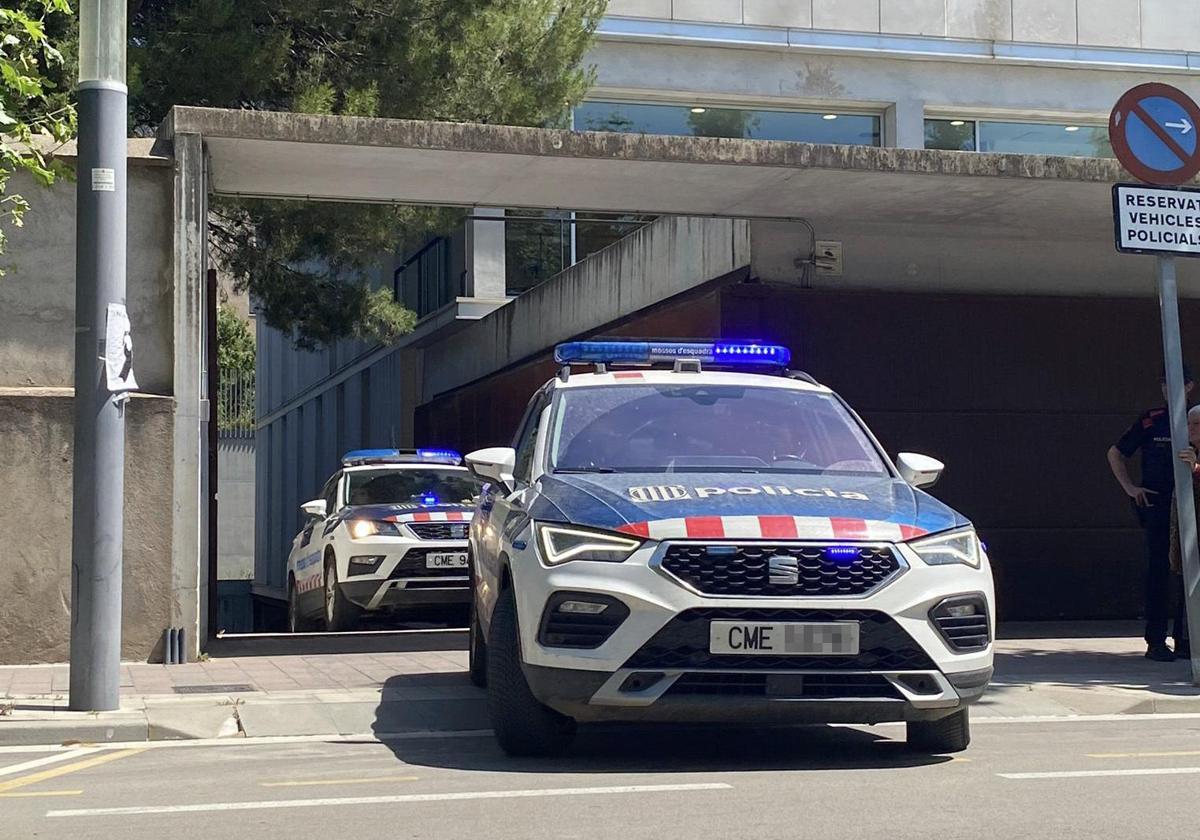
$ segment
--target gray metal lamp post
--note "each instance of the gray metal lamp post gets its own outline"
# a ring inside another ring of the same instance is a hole
[[[69,706],[75,710],[111,710],[119,707],[121,629],[124,471],[126,384],[132,385],[128,323],[124,308],[126,289],[126,191],[127,175],[126,0],[81,0],[78,97],[77,218],[72,584]],[[129,380],[113,366],[120,367],[122,355]]]

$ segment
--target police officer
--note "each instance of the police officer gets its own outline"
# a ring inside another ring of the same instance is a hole
[[[1145,534],[1147,557],[1145,602],[1145,638],[1148,646],[1145,657],[1157,661],[1173,661],[1176,655],[1166,644],[1171,581],[1169,554],[1171,511],[1173,503],[1173,467],[1175,454],[1172,450],[1168,409],[1164,406],[1151,409],[1143,413],[1108,452],[1108,461],[1112,472],[1124,491],[1134,502]],[[1127,461],[1140,449],[1142,465],[1140,486],[1131,479]],[[1178,650],[1186,643],[1186,628],[1177,616],[1172,634]],[[1191,370],[1184,366],[1185,393],[1190,396],[1194,386]],[[1163,397],[1166,401],[1165,374],[1162,380]]]

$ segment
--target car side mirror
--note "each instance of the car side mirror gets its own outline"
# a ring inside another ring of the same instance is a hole
[[[506,487],[511,487],[514,480],[514,474],[516,454],[514,449],[507,447],[492,447],[471,452],[465,456],[465,461],[469,470],[478,477],[486,482],[496,483]]]
[[[897,455],[897,465],[901,478],[913,486],[918,488],[929,487],[936,483],[941,476],[945,468],[944,463],[932,457],[915,453],[902,452]]]
[[[327,515],[327,505],[325,499],[317,499],[305,503],[301,505],[301,509],[309,518],[322,519]]]

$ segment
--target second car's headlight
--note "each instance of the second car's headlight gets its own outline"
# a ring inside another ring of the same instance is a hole
[[[361,539],[373,536],[402,536],[397,524],[389,521],[357,519],[359,520],[351,520],[348,524],[349,533],[353,539]]]
[[[907,543],[928,565],[940,565],[960,563],[976,568],[980,566],[982,553],[980,542],[973,528],[968,527],[931,537],[917,540]]]
[[[622,562],[630,557],[641,545],[641,541],[614,534],[556,525],[540,524],[537,527],[542,558],[547,565],[556,565],[570,561],[583,560],[610,562]]]

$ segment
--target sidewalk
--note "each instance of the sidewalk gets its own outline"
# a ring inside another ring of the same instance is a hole
[[[108,713],[81,713],[65,710],[68,676],[66,665],[0,667],[0,745],[241,737],[471,730],[488,728],[482,693],[467,682],[465,650],[236,656],[177,666],[129,664],[122,668],[122,710]],[[1131,714],[1200,711],[1200,689],[1192,687],[1188,662],[1156,663],[1143,659],[1144,642],[1130,637],[1003,639],[997,642],[997,672],[991,689],[974,710],[975,717],[1000,717]]]

